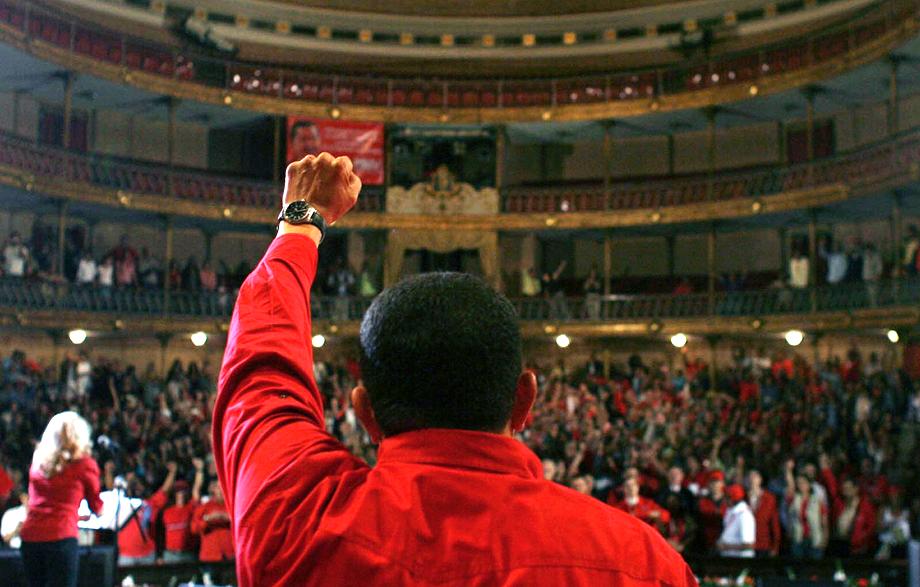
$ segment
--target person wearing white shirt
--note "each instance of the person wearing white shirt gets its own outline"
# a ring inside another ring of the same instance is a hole
[[[847,273],[847,258],[839,244],[834,244],[830,252],[825,252],[827,263],[827,273],[826,275],[827,283],[832,285],[842,282]]]
[[[731,485],[726,490],[726,494],[729,498],[732,505],[727,509],[723,519],[723,531],[716,545],[721,556],[728,557],[753,558],[755,554],[754,548],[756,540],[756,520],[750,507],[744,499],[745,495],[743,487],[739,485]]]
[[[77,281],[78,285],[85,286],[91,285],[95,282],[97,274],[97,266],[95,261],[87,250],[83,255],[79,262],[77,272]]]
[[[3,250],[4,271],[8,276],[17,277],[24,277],[28,266],[29,257],[30,257],[28,248],[22,242],[19,232],[12,232],[8,241]]]
[[[99,285],[105,288],[111,288],[114,284],[114,265],[111,257],[107,257],[98,268],[98,281]]]
[[[809,284],[809,261],[808,257],[803,256],[800,252],[796,252],[789,262],[789,285],[794,288],[806,288]]]
[[[26,518],[27,512],[28,494],[21,491],[18,495],[20,501],[20,505],[7,510],[0,520],[0,534],[4,543],[14,549],[19,549],[21,545],[20,531]]]

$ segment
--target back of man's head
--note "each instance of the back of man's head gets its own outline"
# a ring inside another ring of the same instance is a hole
[[[521,339],[517,316],[511,303],[479,278],[459,273],[429,273],[407,279],[379,295],[366,313],[360,331],[362,377],[377,421],[385,435],[426,428],[448,428],[500,432],[509,420],[514,402],[517,379],[521,372]]]

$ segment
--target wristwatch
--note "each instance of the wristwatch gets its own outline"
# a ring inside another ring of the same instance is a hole
[[[281,211],[277,219],[278,226],[283,221],[293,225],[304,225],[308,224],[317,227],[321,233],[320,243],[322,243],[327,230],[327,223],[319,211],[305,200],[301,199],[288,203]]]

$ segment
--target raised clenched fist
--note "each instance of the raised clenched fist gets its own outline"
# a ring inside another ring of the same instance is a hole
[[[285,186],[283,196],[283,205],[296,200],[306,200],[322,214],[327,223],[331,225],[344,215],[355,205],[361,188],[361,181],[354,172],[352,162],[349,157],[334,157],[326,151],[316,156],[308,155],[302,159],[292,163],[287,167]]]

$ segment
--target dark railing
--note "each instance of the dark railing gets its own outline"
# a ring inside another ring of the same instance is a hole
[[[642,100],[717,87],[755,83],[762,79],[817,65],[857,50],[899,26],[917,10],[913,3],[904,3],[901,11],[895,2],[879,2],[846,20],[803,38],[789,40],[735,54],[704,58],[671,67],[567,78],[524,80],[481,79],[453,81],[356,77],[310,72],[268,64],[240,62],[141,40],[115,30],[100,30],[100,26],[37,7],[31,3],[0,0],[0,23],[69,52],[123,68],[212,87],[277,98],[326,104],[450,109],[455,108],[483,108],[552,107],[566,105]]]
[[[563,301],[537,298],[515,300],[519,315],[524,320],[622,321],[685,318],[713,316],[757,316],[857,310],[865,308],[907,305],[920,302],[920,280],[898,280],[869,284],[857,283],[811,288],[784,288],[731,292],[716,292],[711,301],[708,293],[696,293],[681,295],[621,295],[601,296],[593,302],[582,298],[567,298]]]
[[[732,292],[717,292],[711,301],[708,294],[664,295],[622,295],[600,296],[594,300],[579,298],[550,299],[544,298],[517,298],[512,300],[523,321],[607,322],[723,316],[729,317],[758,316],[843,311],[880,307],[915,305],[920,303],[920,279],[887,281],[870,284],[857,283],[813,288],[787,288]],[[0,281],[0,307],[24,311],[62,311],[108,313],[122,316],[220,318],[230,317],[236,295],[229,292],[197,292],[175,291],[167,293],[151,289],[82,287],[76,285],[7,278]],[[361,319],[372,298],[355,297],[313,296],[311,302],[313,319],[343,322]]]
[[[583,187],[560,186],[541,188],[515,187],[503,191],[503,210],[507,213],[517,213],[646,209],[708,201],[710,183],[714,201],[770,195],[811,186],[844,183],[852,192],[869,191],[889,182],[910,177],[920,158],[920,126],[886,140],[849,152],[808,164],[719,173],[710,179],[706,173],[680,178],[661,178],[613,183],[607,191],[600,184]],[[239,179],[222,175],[95,154],[86,154],[35,143],[0,131],[0,163],[32,176],[88,183],[107,189],[230,206],[277,207],[279,187],[271,182]],[[382,212],[386,210],[383,189],[375,186],[363,190],[356,210],[365,212]]]

